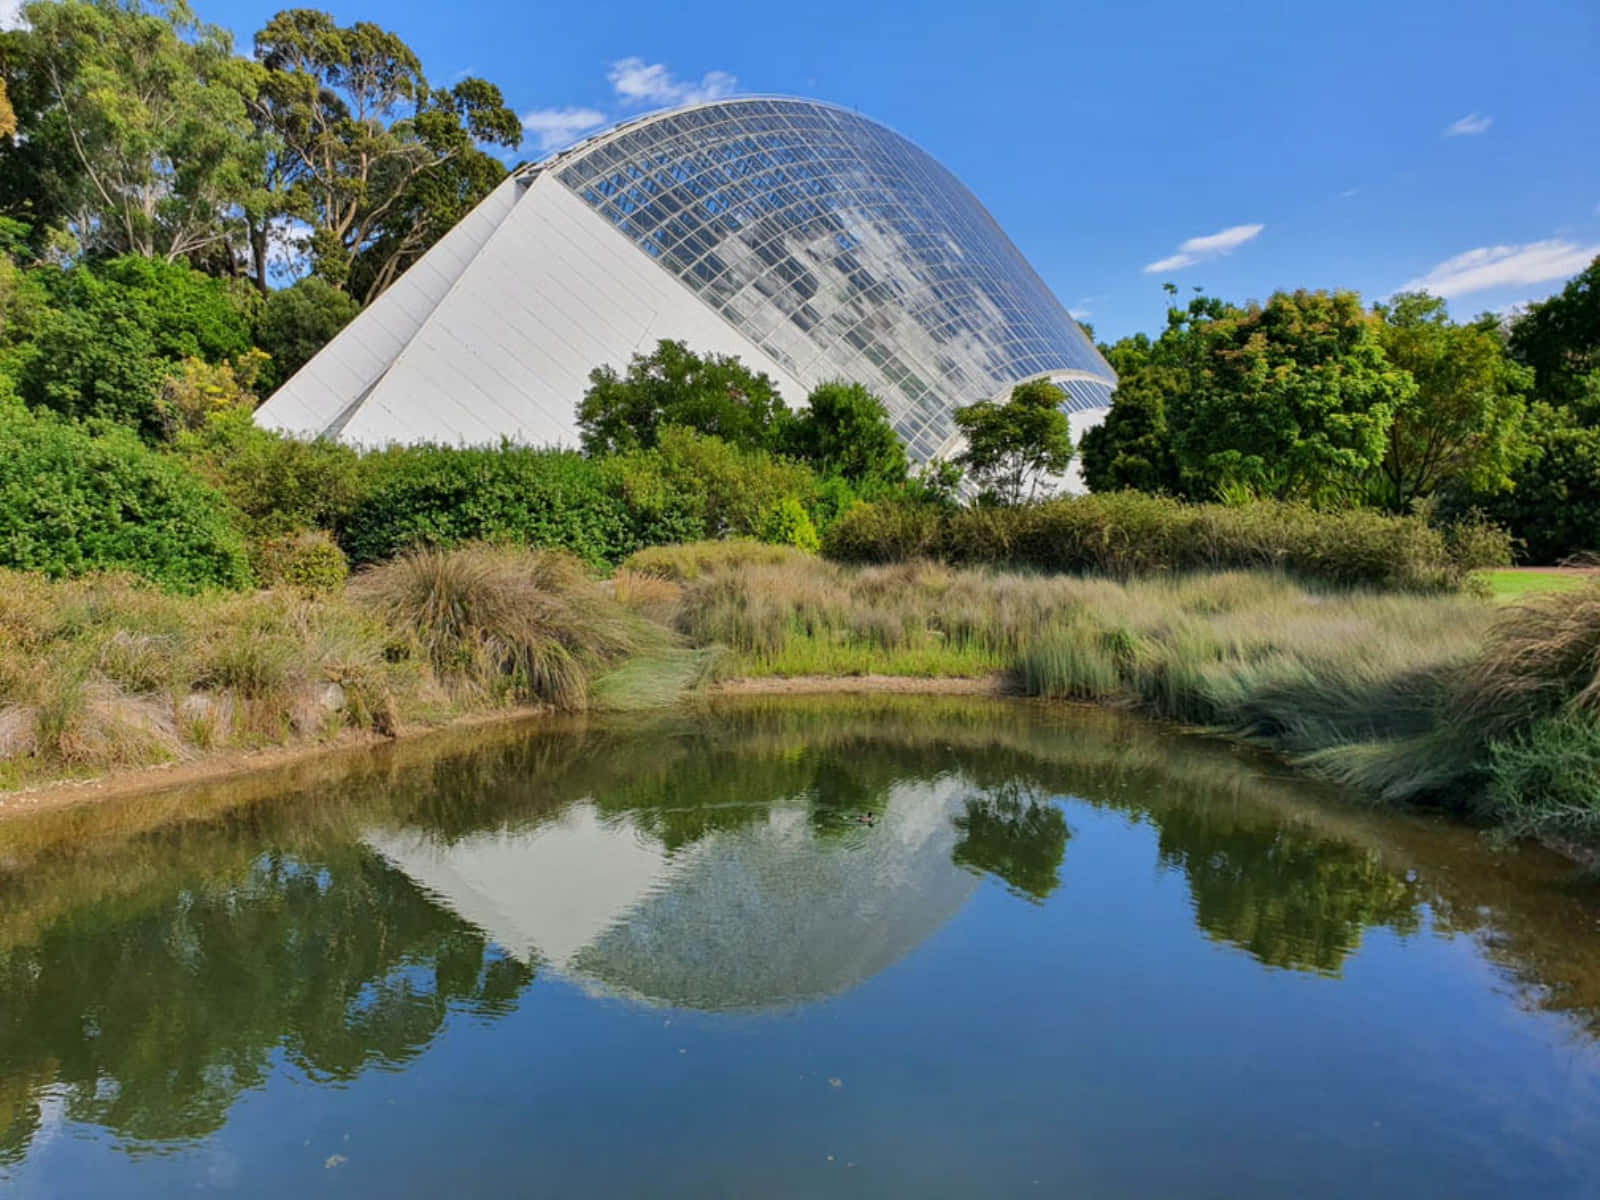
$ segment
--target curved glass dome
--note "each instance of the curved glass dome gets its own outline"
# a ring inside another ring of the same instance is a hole
[[[1116,376],[1082,331],[970,191],[928,155],[893,131],[846,110],[804,99],[730,99],[644,118],[586,142],[528,172],[555,176],[795,377],[810,383],[837,376],[859,381],[884,397],[915,461],[946,451],[953,434],[953,408],[1003,393],[1020,380],[1045,376],[1067,385],[1069,411],[1105,407]]]

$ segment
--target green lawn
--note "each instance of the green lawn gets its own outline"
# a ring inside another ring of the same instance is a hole
[[[1586,580],[1583,576],[1551,572],[1496,570],[1483,572],[1481,577],[1488,582],[1493,596],[1498,602],[1520,599],[1531,594],[1558,591],[1575,590],[1583,586]]]

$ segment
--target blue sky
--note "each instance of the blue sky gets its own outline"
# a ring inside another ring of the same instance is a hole
[[[1416,281],[1431,281],[1460,317],[1548,295],[1600,250],[1600,1],[1426,0],[1335,3],[952,2],[876,3],[808,0],[805,4],[718,0],[444,4],[399,0],[343,0],[327,7],[343,20],[376,19],[408,39],[437,83],[467,71],[497,82],[530,124],[526,157],[583,126],[718,92],[803,94],[857,108],[915,140],[971,186],[1069,309],[1086,314],[1102,339],[1161,326],[1164,280],[1236,299],[1263,297],[1279,286],[1352,287],[1372,300]],[[247,0],[192,0],[201,17],[234,29],[242,46],[278,5]]]

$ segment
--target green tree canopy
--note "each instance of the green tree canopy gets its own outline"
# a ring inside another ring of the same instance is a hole
[[[503,175],[476,147],[480,143],[514,147],[520,144],[521,124],[494,84],[468,77],[448,88],[430,86],[417,54],[397,35],[368,21],[341,27],[331,15],[310,8],[280,11],[255,37],[255,58],[265,70],[251,112],[274,150],[265,165],[261,193],[252,220],[251,241],[256,277],[264,287],[270,243],[288,217],[311,225],[308,253],[316,274],[339,286],[361,281],[360,298],[369,300]]]
[[[1062,407],[1066,399],[1061,389],[1045,380],[1034,380],[1017,385],[1003,405],[987,399],[955,410],[954,421],[966,438],[968,448],[955,460],[983,490],[1001,503],[1015,505],[1048,493],[1051,489],[1051,477],[1065,473],[1073,454],[1070,426]]]
[[[1525,423],[1527,455],[1512,472],[1510,488],[1486,495],[1469,491],[1455,503],[1479,507],[1488,518],[1504,525],[1521,543],[1519,558],[1534,563],[1555,563],[1568,556],[1600,553],[1600,421],[1580,419],[1580,409],[1559,407],[1540,401],[1529,406]],[[1596,414],[1600,414],[1600,373],[1590,374],[1586,387]]]
[[[1386,362],[1373,325],[1354,292],[1299,292],[1274,294],[1267,303],[1240,309],[1197,298],[1186,313],[1174,309],[1156,358],[1171,359],[1180,370],[1181,390],[1166,403],[1177,458],[1189,493],[1203,496],[1239,484],[1260,495],[1327,501],[1356,496],[1382,460],[1395,411],[1416,391],[1410,376]]]
[[[262,304],[255,326],[256,343],[271,357],[263,383],[264,394],[284,382],[316,353],[356,315],[361,306],[351,297],[320,278],[312,276],[297,281],[294,285],[271,292]]]
[[[1102,423],[1086,431],[1080,445],[1083,476],[1090,489],[1097,492],[1131,489],[1152,493],[1180,494],[1182,487],[1166,412],[1166,396],[1180,391],[1173,368],[1144,364],[1121,375],[1110,409]]]
[[[1422,293],[1404,293],[1376,307],[1379,341],[1390,364],[1411,374],[1417,388],[1397,406],[1378,476],[1380,501],[1397,513],[1407,511],[1415,499],[1432,495],[1445,484],[1469,487],[1479,495],[1495,494],[1512,486],[1511,472],[1522,456],[1523,395],[1531,384],[1531,372],[1509,360],[1497,321],[1491,318],[1462,326],[1450,321],[1444,300]]]
[[[1570,280],[1559,294],[1529,307],[1528,311],[1511,324],[1510,347],[1514,357],[1534,370],[1538,397],[1554,405],[1569,407],[1583,402],[1587,392],[1589,375],[1600,370],[1600,257],[1596,258],[1585,270]],[[1600,412],[1590,419],[1600,420]]]
[[[624,375],[605,364],[590,373],[590,385],[577,410],[584,452],[595,457],[655,446],[664,427],[679,426],[712,436],[743,450],[771,448],[787,411],[773,381],[763,373],[753,372],[735,357],[715,354],[699,355],[679,341],[662,340],[649,355],[635,353]]]
[[[260,149],[246,108],[260,72],[233,54],[230,36],[220,28],[199,23],[183,0],[148,5],[141,0],[37,0],[24,6],[25,27],[6,35],[5,55],[20,136],[0,144],[0,209],[70,231],[79,248],[96,253],[131,253],[174,260],[207,254],[221,247],[236,230],[233,215],[248,193]]]
[[[895,488],[904,482],[909,470],[905,447],[890,423],[885,403],[860,384],[837,380],[821,384],[810,392],[807,407],[785,423],[778,443],[782,452],[810,464],[821,477],[840,477],[857,486]]]

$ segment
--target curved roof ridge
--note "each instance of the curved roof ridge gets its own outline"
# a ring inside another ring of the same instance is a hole
[[[705,109],[755,102],[777,102],[801,104],[838,111],[877,126],[895,135],[925,154],[926,150],[919,144],[885,123],[862,113],[860,109],[816,98],[782,93],[753,93],[727,96],[643,112],[616,122],[542,159],[521,165],[511,172],[515,177],[528,181],[549,169],[567,166],[623,133],[632,131],[659,120]]]

